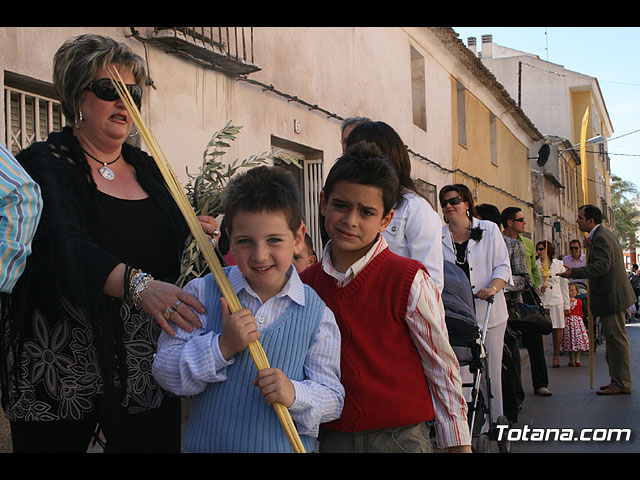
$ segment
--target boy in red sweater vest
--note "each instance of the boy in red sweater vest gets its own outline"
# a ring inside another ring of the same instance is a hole
[[[467,407],[463,397],[458,362],[448,340],[443,307],[437,287],[420,262],[393,254],[381,234],[393,217],[393,208],[399,197],[399,182],[392,166],[374,145],[362,143],[351,147],[331,169],[321,195],[321,211],[330,240],[325,249],[322,261],[307,268],[301,275],[302,280],[313,288],[333,311],[341,332],[341,379],[346,392],[342,418],[323,425],[319,436],[321,452],[429,452],[431,448],[427,423],[435,419],[437,447],[460,452],[470,452],[470,437],[467,422]]]

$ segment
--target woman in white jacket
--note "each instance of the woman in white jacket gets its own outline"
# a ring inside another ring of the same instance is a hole
[[[475,301],[476,318],[479,326],[483,326],[488,306],[487,299],[492,295],[494,299],[488,321],[488,326],[485,342],[489,364],[488,368],[493,398],[491,402],[492,418],[494,422],[503,413],[501,376],[503,346],[508,314],[503,288],[508,283],[512,283],[512,278],[509,254],[502,233],[494,222],[477,219],[472,194],[465,185],[456,184],[442,187],[439,196],[446,224],[442,229],[443,259],[455,263],[463,269],[470,281],[473,293],[477,297]],[[461,373],[464,384],[470,380],[471,375],[467,369],[462,369]]]
[[[544,306],[549,309],[553,329],[552,333],[553,343],[553,368],[559,368],[559,357],[560,343],[564,322],[565,313],[568,313],[570,309],[570,302],[568,290],[568,282],[566,278],[557,276],[558,273],[562,273],[565,269],[562,262],[554,257],[555,250],[553,245],[550,241],[543,240],[536,243],[536,250],[538,257],[536,261],[541,279],[540,286],[540,298]]]

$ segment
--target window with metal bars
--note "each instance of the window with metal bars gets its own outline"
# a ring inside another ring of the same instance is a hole
[[[310,235],[317,258],[321,260],[323,248],[319,219],[320,203],[320,192],[323,186],[323,158],[308,158],[319,156],[319,151],[312,152],[309,148],[306,154],[285,148],[273,147],[273,154],[276,159],[275,165],[285,168],[293,174],[300,191],[301,210],[308,234]],[[272,144],[283,144],[276,139],[272,138]],[[297,165],[292,164],[293,159]]]
[[[427,199],[436,212],[438,211],[438,205],[437,196],[438,198],[437,190],[437,186],[424,180],[420,179],[415,179],[414,182],[418,191],[421,195]]]
[[[64,125],[64,119],[60,105],[57,100],[24,90],[5,85],[5,136],[4,143],[11,152],[15,154],[35,142],[45,140],[48,134],[53,131],[59,131]]]

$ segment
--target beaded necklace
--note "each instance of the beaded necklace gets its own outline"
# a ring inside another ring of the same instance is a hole
[[[449,224],[448,228],[450,235],[453,249],[455,258],[455,263],[460,266],[461,266],[467,263],[468,249],[468,240],[467,243],[464,253],[463,261],[461,263],[458,259],[458,253],[456,245],[456,243],[453,237],[453,233],[451,229],[451,226]]]

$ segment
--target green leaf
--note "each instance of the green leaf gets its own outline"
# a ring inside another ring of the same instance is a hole
[[[230,162],[223,162],[222,157],[227,153],[226,149],[230,148],[230,142],[235,141],[238,134],[243,127],[232,125],[230,120],[223,128],[215,132],[203,151],[203,159],[198,173],[191,173],[188,168],[185,169],[188,180],[184,188],[188,199],[195,211],[196,215],[208,215],[216,217],[222,213],[222,201],[224,190],[230,179],[239,169],[253,167],[265,164],[268,159],[273,159],[265,153],[258,155],[251,155],[245,159],[236,159]],[[190,236],[186,242],[181,257],[181,273],[177,283],[181,287],[194,278],[198,278],[208,273],[208,267],[196,244],[195,240]]]

